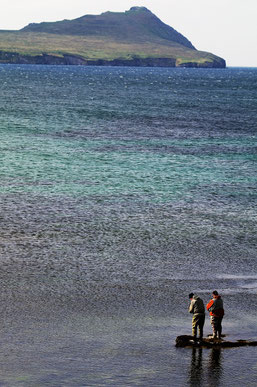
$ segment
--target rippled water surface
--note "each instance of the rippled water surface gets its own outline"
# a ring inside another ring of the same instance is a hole
[[[207,303],[214,288],[222,293],[225,305],[224,332],[231,339],[247,338],[257,339],[256,187],[257,69],[190,69],[66,67],[0,65],[0,72],[0,172],[1,176],[0,195],[0,274],[1,286],[0,301],[1,313],[0,384],[4,386],[179,386],[256,385],[257,369],[257,353],[255,348],[240,348],[220,351],[175,349],[174,342],[177,335],[191,333],[191,318],[187,311],[189,291],[197,292]],[[208,318],[205,327],[205,334],[211,333]]]

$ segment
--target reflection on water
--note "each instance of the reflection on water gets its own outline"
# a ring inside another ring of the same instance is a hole
[[[203,348],[193,348],[192,351],[191,364],[189,372],[189,386],[199,386],[203,385],[214,386],[219,386],[220,384],[222,373],[222,356],[221,349],[217,348],[211,349],[209,355],[206,366],[203,360]]]
[[[193,386],[197,386],[201,385],[203,375],[202,358],[202,348],[193,348],[192,351],[191,365],[190,372],[190,385]]]
[[[220,382],[220,380],[222,373],[222,358],[221,349],[217,348],[213,348],[210,353],[209,359],[208,370],[208,380],[209,386],[218,386]]]

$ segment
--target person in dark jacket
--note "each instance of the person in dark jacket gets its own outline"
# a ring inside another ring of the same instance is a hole
[[[215,289],[212,294],[213,298],[211,299],[207,305],[207,309],[210,313],[212,329],[213,329],[213,338],[216,338],[221,339],[222,327],[222,321],[224,314],[223,301],[217,291]]]
[[[203,330],[205,319],[205,309],[204,304],[202,299],[196,295],[195,296],[193,293],[189,293],[189,298],[191,302],[189,308],[189,313],[193,313],[192,324],[192,335],[195,342],[197,338],[197,327],[199,330],[199,339],[202,340],[203,336]]]

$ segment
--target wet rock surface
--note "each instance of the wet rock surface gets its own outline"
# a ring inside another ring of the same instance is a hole
[[[257,341],[246,340],[242,340],[230,341],[222,339],[218,339],[210,337],[204,338],[201,340],[197,339],[196,342],[193,338],[193,336],[187,335],[181,335],[176,338],[176,342],[175,346],[178,347],[204,347],[208,348],[219,347],[226,348],[248,346],[257,346]]]

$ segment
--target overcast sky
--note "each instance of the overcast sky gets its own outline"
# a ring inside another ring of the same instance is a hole
[[[1,0],[0,29],[19,29],[31,22],[52,21],[75,18],[88,14],[99,14],[106,11],[116,11],[123,12],[133,6],[146,6],[164,22],[183,34],[190,40],[197,49],[211,52],[226,59],[228,66],[257,66],[257,0],[131,0],[95,0],[91,1],[81,0]]]

